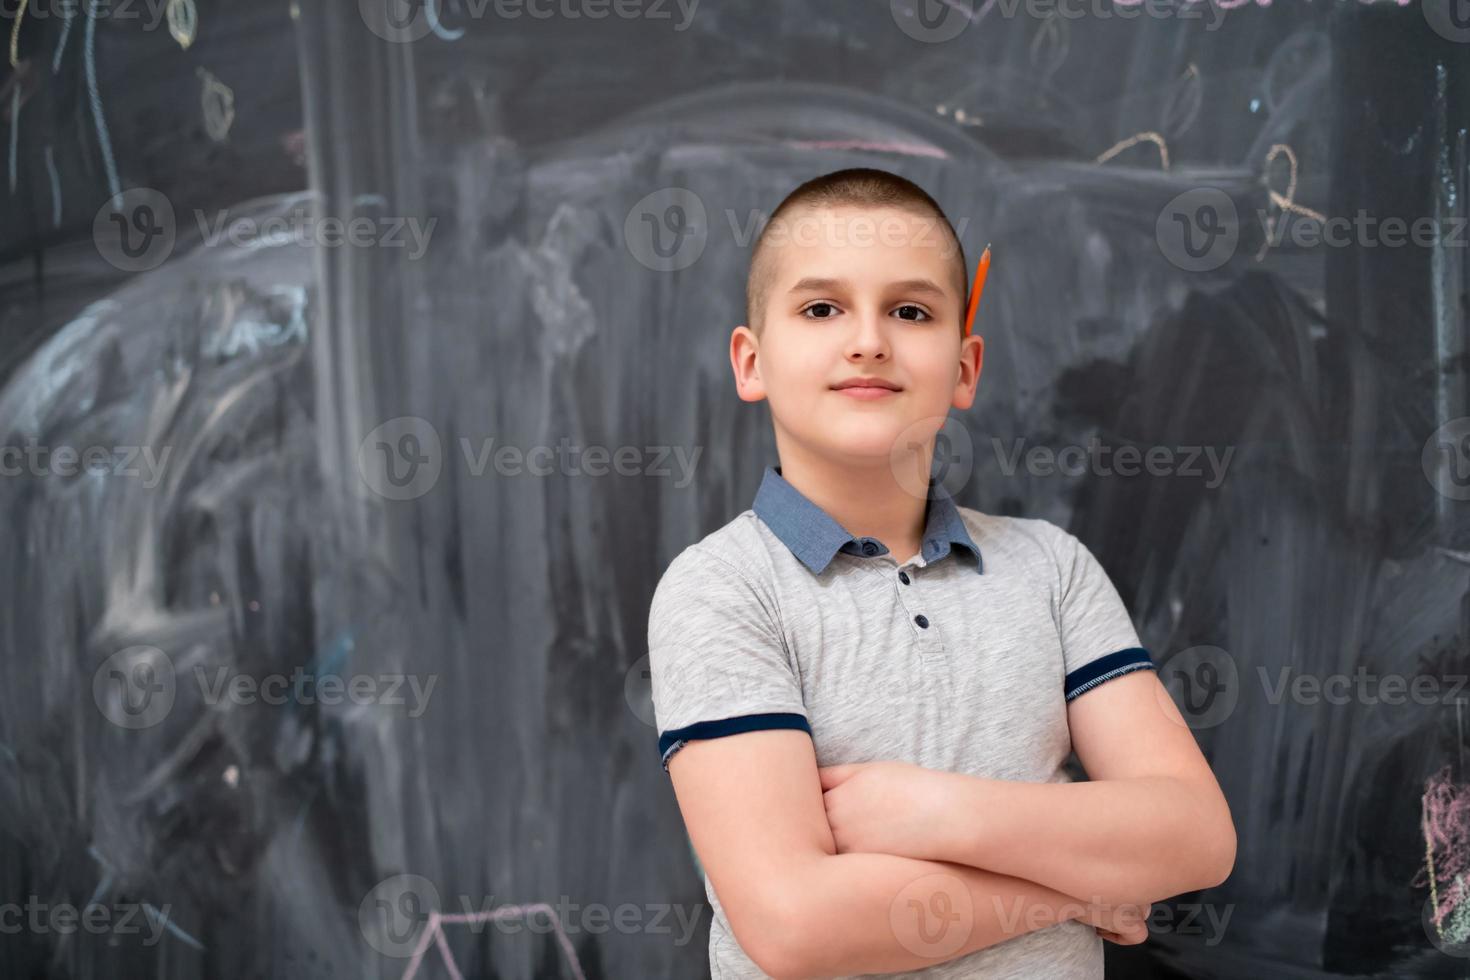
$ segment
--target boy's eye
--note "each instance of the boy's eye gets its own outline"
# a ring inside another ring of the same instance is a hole
[[[933,318],[930,314],[920,306],[913,304],[905,304],[893,310],[900,318],[917,322],[922,322]],[[825,319],[835,315],[836,307],[830,303],[823,301],[811,304],[801,311],[803,316],[816,319]],[[814,316],[809,316],[815,311],[820,311]]]

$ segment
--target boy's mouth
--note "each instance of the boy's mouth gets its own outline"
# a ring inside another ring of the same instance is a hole
[[[886,379],[875,377],[863,377],[859,376],[846,379],[832,386],[833,390],[846,396],[862,400],[875,400],[890,397],[901,391],[902,387]]]

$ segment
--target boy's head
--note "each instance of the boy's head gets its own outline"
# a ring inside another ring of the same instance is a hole
[[[898,175],[874,168],[851,168],[825,174],[802,183],[782,200],[760,233],[753,249],[746,289],[747,321],[758,338],[763,332],[766,309],[775,282],[780,244],[790,241],[811,243],[820,238],[830,243],[859,247],[873,241],[897,242],[902,238],[915,247],[930,248],[948,259],[949,282],[954,285],[962,310],[968,294],[968,270],[963,250],[953,226],[933,198],[918,185]],[[855,214],[852,222],[839,222],[825,212],[848,209],[869,213],[870,222]]]
[[[730,352],[741,399],[769,400],[783,464],[791,453],[814,454],[852,468],[873,467],[910,455],[927,471],[934,438],[951,408],[971,405],[983,355],[983,340],[963,334],[968,281],[964,255],[951,224],[929,194],[902,177],[877,169],[850,169],[827,174],[800,185],[780,203],[756,241],[747,286],[748,324],[735,328]],[[853,394],[852,380],[879,379],[889,387],[885,393]]]

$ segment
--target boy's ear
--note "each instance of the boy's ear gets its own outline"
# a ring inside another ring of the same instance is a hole
[[[741,324],[732,331],[730,350],[731,363],[736,385],[737,395],[744,401],[754,402],[766,399],[764,385],[759,373],[758,352],[759,343],[754,333],[747,325]]]
[[[978,335],[973,334],[963,339],[959,360],[959,371],[952,403],[952,407],[963,410],[968,409],[973,404],[979,377],[983,364],[984,340]]]

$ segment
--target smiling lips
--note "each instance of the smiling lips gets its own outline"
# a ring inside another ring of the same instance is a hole
[[[875,400],[893,396],[903,389],[899,386],[885,379],[873,377],[855,377],[844,380],[833,386],[834,390],[848,397],[863,400]]]

